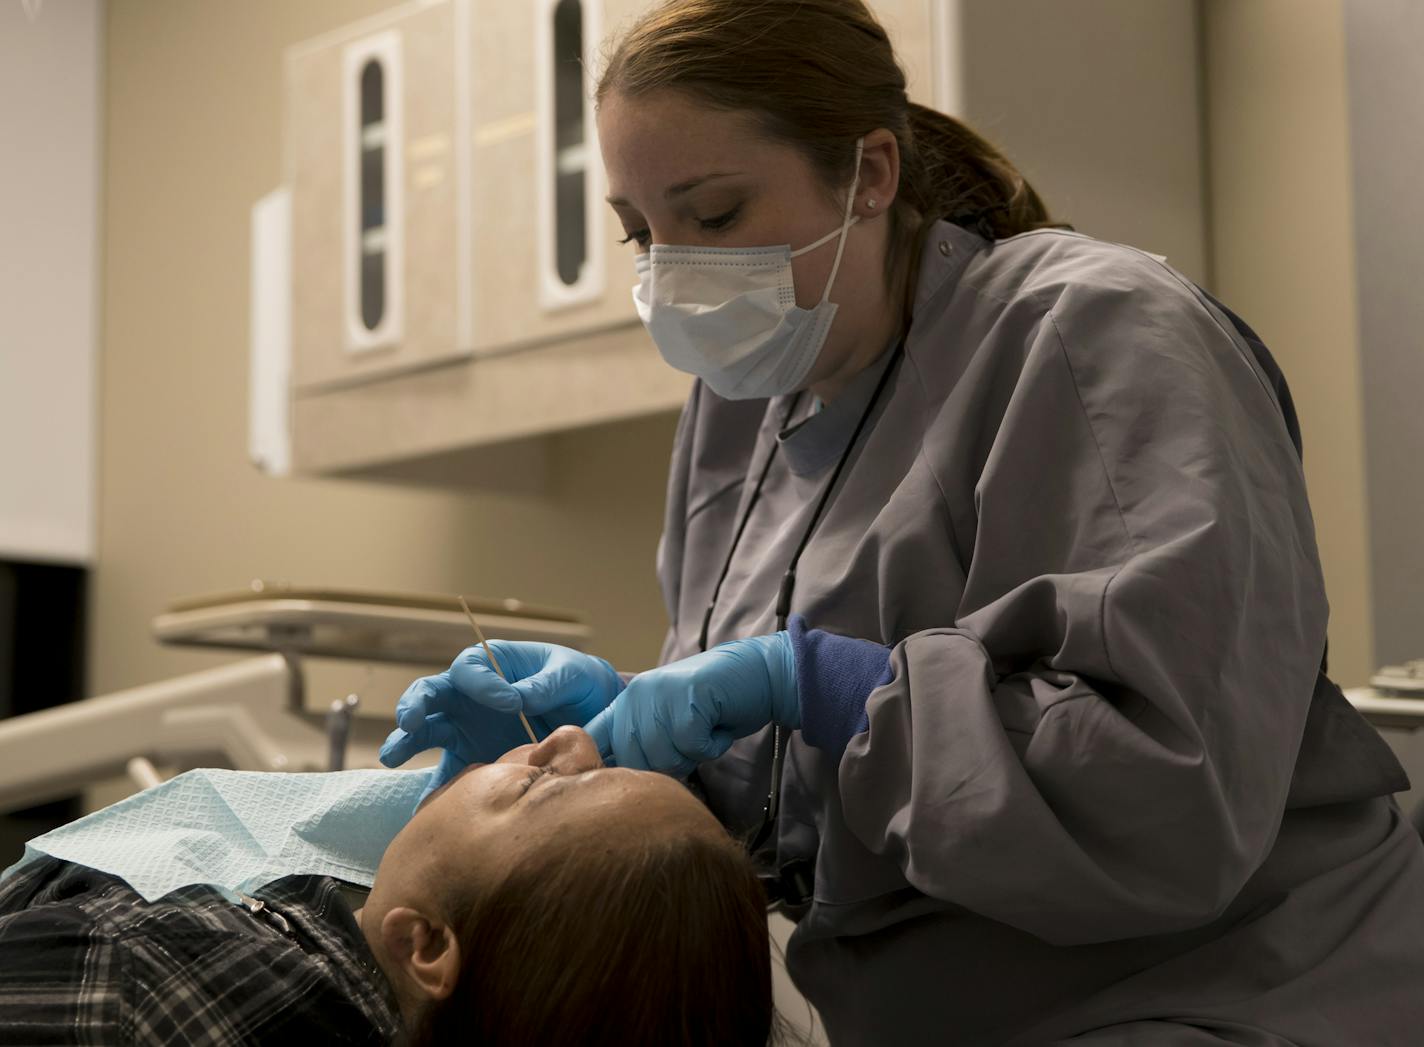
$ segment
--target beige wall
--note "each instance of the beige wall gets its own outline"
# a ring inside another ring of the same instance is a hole
[[[75,0],[29,12],[19,3],[0,4],[0,117],[4,154],[0,164],[0,558],[88,565],[94,554],[95,423],[93,406],[98,336],[98,243],[100,184],[103,17],[99,0]],[[43,433],[43,453],[36,453],[36,433]]]
[[[660,418],[555,441],[551,479],[544,495],[427,493],[349,481],[272,480],[250,467],[245,452],[248,214],[251,203],[280,182],[282,48],[390,5],[383,0],[257,0],[239,5],[209,0],[111,0],[108,28],[103,313],[101,356],[98,565],[94,596],[92,689],[97,693],[222,661],[229,656],[160,648],[148,637],[148,620],[173,598],[241,585],[256,575],[303,582],[518,595],[590,611],[604,653],[623,666],[639,666],[653,658],[663,622],[652,570],[672,419]],[[1304,423],[1309,477],[1333,606],[1332,655],[1338,677],[1358,684],[1371,666],[1358,372],[1352,285],[1342,26],[1339,0],[1208,0],[1205,4],[1209,179],[1214,288],[1261,332],[1290,377]]]
[[[1254,327],[1277,358],[1288,379],[1301,420],[1307,477],[1332,611],[1329,634],[1332,676],[1347,686],[1363,685],[1373,666],[1359,343],[1357,330],[1343,11],[1339,0],[1206,0],[1204,11],[1210,208],[1215,292]]]
[[[1424,93],[1421,89],[1419,49],[1424,40],[1424,7],[1415,0],[1349,0],[1345,3],[1357,284],[1359,298],[1361,371],[1369,507],[1372,601],[1376,663],[1397,663],[1424,655],[1424,552],[1419,521],[1424,520],[1424,487],[1418,483],[1424,458],[1424,419],[1420,412],[1420,395],[1424,388],[1424,296],[1419,295],[1419,275],[1424,269],[1424,246],[1418,233],[1424,226],[1424,199],[1418,192],[1419,172],[1424,165]]]
[[[281,180],[282,50],[288,45],[390,6],[386,0],[111,0],[108,17],[103,319],[101,352],[98,564],[93,595],[91,691],[101,693],[230,660],[231,655],[162,648],[149,637],[149,622],[171,599],[244,585],[255,576],[301,583],[506,595],[584,610],[591,615],[599,652],[632,669],[655,659],[665,622],[653,571],[674,418],[663,417],[553,441],[547,490],[538,495],[429,492],[348,481],[277,480],[258,474],[246,458],[249,207]],[[314,702],[366,684],[365,670],[333,663],[315,673]],[[389,708],[407,671],[377,675],[366,697]]]
[[[1167,256],[1170,263],[1195,281],[1208,280],[1200,125],[1200,68],[1195,2],[1188,0],[954,0],[948,5],[958,16],[961,116],[1006,154],[1041,195],[1054,218],[1098,239],[1124,243]]]

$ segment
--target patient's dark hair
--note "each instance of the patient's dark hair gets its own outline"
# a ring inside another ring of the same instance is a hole
[[[563,851],[548,845],[516,866],[497,886],[459,904],[452,924],[459,929],[463,968],[458,986],[447,1000],[427,1011],[411,1033],[410,1044],[660,1047],[767,1044],[773,1020],[769,941],[764,893],[748,856],[730,837],[696,834],[615,840],[600,849]]]

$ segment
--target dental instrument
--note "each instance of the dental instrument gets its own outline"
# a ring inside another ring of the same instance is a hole
[[[478,639],[497,674],[508,683],[508,678],[502,669],[479,625],[469,608],[464,597],[460,594],[459,601]],[[517,711],[520,721],[532,743],[538,744],[539,740],[522,709]]]

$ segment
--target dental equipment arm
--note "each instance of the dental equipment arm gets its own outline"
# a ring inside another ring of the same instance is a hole
[[[123,774],[136,755],[161,763],[206,762],[247,770],[290,770],[325,769],[329,742],[320,717],[311,717],[290,708],[293,670],[281,655],[270,654],[0,722],[0,814],[74,794],[90,784]],[[373,763],[374,745],[361,745],[364,762]]]

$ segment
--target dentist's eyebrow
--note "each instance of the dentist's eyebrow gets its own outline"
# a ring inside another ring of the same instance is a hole
[[[677,196],[686,193],[708,181],[721,178],[733,177],[743,172],[719,172],[697,177],[675,185],[665,190],[664,197],[670,200]],[[617,206],[631,206],[625,198],[609,196],[605,198],[609,204]]]

